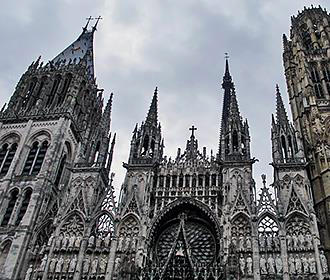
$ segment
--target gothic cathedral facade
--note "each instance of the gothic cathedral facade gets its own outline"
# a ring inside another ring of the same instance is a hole
[[[256,159],[251,156],[249,125],[240,112],[234,84],[227,59],[222,83],[223,103],[218,153],[199,147],[195,126],[190,127],[191,135],[184,150],[178,149],[175,157],[166,157],[163,135],[158,117],[158,88],[154,92],[146,119],[133,130],[128,161],[122,165],[127,170],[117,203],[114,194],[111,167],[116,137],[110,131],[112,103],[112,93],[105,105],[102,89],[98,88],[94,74],[93,41],[98,21],[91,29],[87,23],[78,39],[47,64],[37,60],[30,65],[19,81],[8,105],[4,105],[0,113],[0,280],[155,280],[286,279],[329,279],[328,264],[330,244],[329,210],[330,204],[330,15],[320,7],[310,7],[293,17],[290,39],[283,37],[284,51],[283,57],[293,120],[293,125],[289,120],[277,85],[275,91],[276,113],[272,116],[271,135],[274,178],[271,186],[267,185],[266,176],[262,176],[263,186],[258,190],[251,172]]]

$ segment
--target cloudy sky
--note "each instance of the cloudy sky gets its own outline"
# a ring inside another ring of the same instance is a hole
[[[272,183],[271,154],[270,129],[271,114],[275,109],[275,83],[279,84],[286,104],[287,98],[282,62],[282,33],[288,34],[290,26],[290,16],[295,14],[305,6],[318,5],[329,8],[329,0],[310,1],[296,0],[233,0],[229,1],[209,0],[145,0],[141,1],[131,0],[92,0],[55,0],[51,1],[39,0],[13,0],[1,2],[0,19],[0,29],[2,36],[0,47],[0,105],[8,101],[16,84],[28,65],[41,54],[44,62],[54,57],[76,39],[88,16],[103,16],[94,40],[95,58],[95,70],[99,87],[105,89],[106,99],[112,91],[114,95],[112,119],[112,129],[118,136],[115,151],[113,170],[116,174],[115,187],[119,189],[126,171],[121,166],[123,161],[127,161],[130,140],[135,123],[145,119],[155,86],[159,87],[159,116],[165,141],[166,155],[174,157],[178,147],[184,148],[189,135],[188,127],[195,125],[198,129],[196,133],[200,147],[206,146],[208,150],[217,150],[222,100],[221,82],[224,69],[224,53],[229,52],[231,73],[235,83],[241,113],[244,118],[248,118],[250,127],[252,155],[260,160],[254,166],[255,181],[260,186],[260,175],[265,172],[268,176],[268,183]]]

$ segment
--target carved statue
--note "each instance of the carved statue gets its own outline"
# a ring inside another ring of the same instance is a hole
[[[260,259],[260,270],[261,274],[267,274],[266,261],[266,260],[263,255],[262,255]]]
[[[265,248],[266,242],[264,234],[260,234],[262,235],[259,237],[259,244],[261,249]]]
[[[99,269],[101,274],[104,274],[106,271],[107,261],[103,258],[101,258],[99,264]]]
[[[310,254],[309,258],[308,258],[310,273],[315,274],[316,272],[316,262],[314,257],[313,254]]]
[[[273,255],[269,255],[268,260],[267,258],[268,270],[269,274],[275,274],[275,261],[273,257],[271,256]]]
[[[63,239],[63,236],[61,235],[57,237],[56,244],[56,248],[61,248],[61,244]]]
[[[56,264],[55,271],[56,273],[60,273],[62,270],[62,266],[64,261],[62,255]]]
[[[47,245],[49,248],[51,246],[54,238],[54,237],[53,233],[48,240]]]
[[[308,260],[304,254],[301,258],[303,269],[303,273],[305,274],[309,273],[309,264]]]
[[[75,256],[71,259],[68,272],[70,273],[74,273],[75,271],[76,265],[77,259],[76,261],[76,256],[74,255]]]
[[[245,270],[246,262],[242,255],[241,256],[239,260],[240,268],[240,270],[243,275],[245,274]]]
[[[48,257],[46,253],[42,259],[40,266],[39,271],[44,271],[46,267]]]
[[[320,254],[320,259],[323,273],[328,273],[328,266],[326,256],[325,256],[323,251],[321,251]]]
[[[98,263],[98,258],[96,257],[93,261],[91,267],[91,272],[92,274],[96,274],[97,273]]]
[[[76,237],[74,235],[70,235],[70,237],[68,239],[68,247],[73,248],[75,243]]]
[[[120,256],[119,258],[118,256],[115,260],[115,267],[114,271],[118,273],[121,262]]]
[[[287,242],[287,246],[289,250],[292,250],[293,246],[293,242],[292,237],[291,235],[287,235],[286,238]]]
[[[84,260],[83,265],[83,273],[86,274],[88,273],[90,265],[90,259],[86,257]]]
[[[62,241],[62,245],[61,248],[62,250],[66,250],[68,248],[68,244],[69,240],[67,236],[65,236]]]
[[[238,245],[238,251],[243,251],[244,249],[244,239],[243,235],[241,235],[239,236]]]
[[[298,250],[299,248],[298,242],[298,238],[297,235],[294,234],[292,237],[293,248],[294,250]]]
[[[281,256],[278,254],[277,256],[276,254],[275,261],[275,265],[277,274],[282,274],[283,270],[283,264]]]
[[[88,243],[88,247],[92,248],[93,246],[94,248],[95,242],[95,238],[92,234],[89,238]]]
[[[68,272],[70,265],[71,260],[68,258],[66,259],[65,259],[62,271],[63,272],[65,273]]]
[[[247,236],[245,241],[246,243],[245,242],[247,250],[251,250],[252,248],[252,244],[251,237],[249,236]]]
[[[306,245],[307,249],[313,249],[313,238],[311,234],[307,234],[305,238],[306,238]]]
[[[26,274],[24,280],[30,280],[32,275],[33,269],[32,265],[31,263],[28,269],[27,268]]]
[[[105,237],[104,241],[104,245],[105,247],[109,247],[110,245],[111,238],[111,234],[110,233]]]
[[[300,258],[299,255],[296,255],[295,260],[296,273],[299,274],[303,273],[302,272],[302,263]]]
[[[124,237],[120,236],[122,237],[119,237],[117,249],[118,251],[122,251],[124,239]]]
[[[247,273],[248,275],[252,275],[253,273],[253,261],[251,256],[248,256],[246,260],[247,268]]]
[[[294,274],[296,273],[295,260],[293,256],[294,255],[290,255],[289,260],[288,258],[289,268],[289,272],[290,274]]]
[[[75,241],[74,246],[74,247],[79,248],[80,246],[81,241],[82,237],[80,236],[78,236]]]
[[[51,259],[51,261],[49,267],[49,272],[54,272],[57,261],[57,258],[55,258]]]
[[[281,245],[280,244],[280,239],[278,235],[275,235],[273,239],[275,248],[276,250],[280,250]]]
[[[272,250],[273,240],[272,241],[272,237],[269,233],[269,235],[267,235],[266,241],[267,245],[267,249],[270,250]]]
[[[298,236],[299,244],[299,248],[302,250],[304,250],[306,246],[305,243],[305,239],[303,234],[302,236],[301,232]]]

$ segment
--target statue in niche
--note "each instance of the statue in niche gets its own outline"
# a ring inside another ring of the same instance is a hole
[[[61,248],[62,240],[63,240],[63,236],[61,235],[57,237],[56,244],[56,248]]]
[[[306,245],[307,249],[313,249],[313,238],[311,234],[307,234],[305,238],[306,238]]]
[[[304,254],[301,258],[303,269],[303,273],[305,274],[309,273],[309,263],[307,258]]]
[[[243,275],[245,274],[245,269],[246,263],[245,258],[244,260],[242,253],[239,260],[240,268],[240,270]]]
[[[315,274],[316,272],[316,262],[314,257],[313,254],[310,254],[309,258],[308,258],[310,273]]]
[[[103,258],[101,258],[99,264],[100,273],[103,274],[106,272],[106,268],[107,264],[106,260]]]
[[[54,238],[54,237],[53,233],[48,240],[47,245],[49,248],[51,246]]]
[[[109,247],[110,245],[111,238],[111,234],[110,233],[105,237],[104,241],[104,245],[105,247]]]
[[[253,261],[251,256],[249,255],[246,260],[247,272],[248,275],[252,275],[253,273]]]
[[[92,274],[96,274],[97,273],[98,263],[98,258],[96,257],[93,261],[91,267],[91,272]]]
[[[57,261],[57,258],[52,258],[54,259],[51,259],[49,267],[49,272],[52,272],[50,273],[54,272]]]
[[[70,273],[74,273],[75,271],[77,259],[76,261],[76,255],[74,255],[74,256],[70,261],[69,268],[68,272]]]
[[[290,255],[289,260],[288,258],[289,268],[289,272],[290,274],[294,274],[296,273],[295,260],[293,255]]]
[[[267,260],[268,270],[269,274],[275,274],[275,261],[272,255],[269,255],[268,259]]]
[[[96,238],[96,247],[99,248],[102,246],[102,239],[100,238]]]
[[[71,260],[68,258],[66,259],[65,259],[62,271],[63,272],[65,273],[68,272],[70,265]]]
[[[301,260],[299,256],[300,255],[296,255],[295,259],[296,273],[298,274],[302,274],[302,265]]]
[[[322,268],[322,272],[325,274],[328,273],[328,266],[326,256],[325,256],[323,251],[324,250],[320,251],[320,259]]]
[[[278,235],[275,235],[273,239],[274,243],[275,250],[278,250],[279,251],[281,246],[280,243],[280,239]]]
[[[252,244],[251,237],[249,236],[247,236],[245,241],[246,243],[245,242],[246,246],[246,249],[250,251],[252,248]]]
[[[304,236],[300,233],[298,236],[299,244],[299,248],[300,250],[304,250],[305,248],[305,240]]]
[[[264,250],[266,243],[266,242],[264,234],[261,234],[259,238],[259,243],[261,251],[262,250]]]
[[[68,243],[68,247],[73,248],[75,243],[75,241],[76,239],[74,235],[69,235],[71,236],[67,239],[69,239]]]
[[[115,260],[115,267],[114,271],[117,272],[118,272],[121,264],[121,258],[118,256]]]
[[[272,250],[272,243],[273,245],[272,235],[270,234],[268,234],[266,240],[267,246],[267,250]]]
[[[40,266],[39,271],[44,271],[46,267],[48,257],[47,254],[45,254],[41,261],[41,262]]]
[[[117,249],[119,252],[122,251],[123,246],[124,238],[122,235],[121,237],[119,237]]]
[[[55,271],[56,273],[60,273],[62,270],[63,263],[64,261],[62,255],[56,264]]]
[[[282,274],[283,270],[283,264],[281,256],[278,254],[275,259],[275,265],[277,273],[278,274]]]
[[[26,274],[24,280],[30,280],[33,272],[33,268],[32,264],[30,264],[28,270],[27,268]]]
[[[261,274],[267,274],[266,261],[265,257],[262,255],[260,259],[260,268]]]
[[[287,246],[289,250],[292,250],[293,246],[293,242],[292,237],[291,235],[287,235],[286,238],[287,242]]]
[[[90,248],[94,247],[95,243],[95,238],[92,234],[89,238],[88,243],[88,247]]]
[[[82,238],[81,236],[78,236],[75,241],[74,246],[75,248],[79,248],[80,246],[80,245]]]
[[[235,247],[236,249],[237,244],[237,240],[235,236],[233,236],[231,240],[231,242]]]
[[[63,240],[62,241],[62,247],[61,245],[62,250],[66,250],[68,248],[68,244],[69,240],[67,236],[64,236]]]
[[[90,259],[87,257],[86,257],[83,262],[83,273],[86,274],[88,273],[90,265]]]
[[[293,234],[292,238],[293,248],[294,250],[298,250],[299,248],[298,242],[298,238],[297,235]]]
[[[125,252],[130,250],[131,248],[130,244],[131,246],[131,238],[128,236],[125,241],[123,248],[124,253]]]
[[[240,235],[238,241],[238,251],[243,251],[244,249],[244,239],[243,235]]]

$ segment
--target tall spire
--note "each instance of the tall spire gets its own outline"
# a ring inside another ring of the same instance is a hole
[[[60,65],[77,64],[83,60],[85,61],[87,74],[89,79],[94,79],[94,70],[93,47],[93,43],[94,31],[96,30],[95,25],[91,31],[87,29],[90,21],[94,18],[89,17],[87,20],[87,23],[83,29],[83,31],[77,39],[59,54],[55,58],[50,61],[52,65],[56,64]]]
[[[231,118],[236,118],[234,117],[240,118],[240,115],[239,108],[236,95],[235,89],[233,86],[231,93],[231,95],[229,107],[229,116],[230,114]]]
[[[146,125],[153,125],[157,127],[158,119],[158,110],[157,106],[158,102],[158,87],[156,87],[154,93],[150,107],[148,113],[146,120]]]
[[[232,78],[229,71],[229,67],[228,56],[226,52],[225,69],[225,73],[223,77],[223,80],[222,87],[224,90],[223,104],[222,117],[222,125],[220,126],[224,127],[226,124],[228,119],[230,107],[231,96],[231,92],[234,87],[234,85],[232,81]]]
[[[276,84],[276,120],[278,124],[284,125],[288,125],[289,123],[285,108],[283,102],[279,88],[278,84]]]

